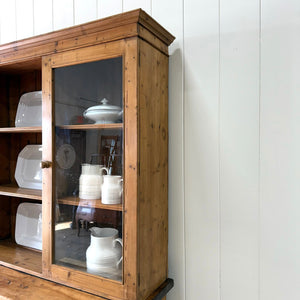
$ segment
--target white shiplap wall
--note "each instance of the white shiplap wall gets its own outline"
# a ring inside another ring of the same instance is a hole
[[[175,286],[168,296],[168,300],[293,300],[300,299],[300,158],[300,2],[296,0],[140,0],[0,0],[0,42],[4,43],[55,30],[140,7],[147,11],[177,38],[170,47],[169,122],[170,127],[169,208],[169,276],[175,279]]]

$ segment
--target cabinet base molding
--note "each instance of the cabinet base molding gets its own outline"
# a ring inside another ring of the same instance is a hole
[[[100,300],[106,298],[99,297],[68,287],[46,280],[5,267],[0,266],[0,298],[4,297],[4,299],[53,299],[68,300],[73,299],[79,300],[83,299],[92,300]]]
[[[70,299],[79,300],[83,299],[86,300],[110,300],[108,299],[97,296],[69,287],[53,282],[34,276],[2,266],[0,266],[0,298],[4,297],[4,299],[43,299],[48,299],[70,300]],[[173,279],[168,278],[158,289],[149,296],[146,300],[162,300],[174,285]]]

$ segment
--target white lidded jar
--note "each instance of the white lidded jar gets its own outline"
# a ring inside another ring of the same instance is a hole
[[[105,175],[103,176],[104,180],[102,187],[102,195],[101,199],[103,204],[119,204],[122,202],[123,186],[122,187],[123,180],[121,176],[117,175]]]
[[[108,104],[110,102],[105,98],[101,100],[101,104],[99,105],[93,106],[88,108],[83,114],[84,117],[94,121],[97,124],[114,123],[121,119],[123,114],[122,108],[119,106],[112,105]]]
[[[108,169],[102,166],[103,165],[82,164],[82,172],[79,179],[79,197],[80,199],[84,199],[91,200],[100,199],[101,195],[101,189],[103,181],[103,173],[104,169],[108,174]]]

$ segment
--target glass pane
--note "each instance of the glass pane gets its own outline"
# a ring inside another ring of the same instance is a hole
[[[122,240],[123,224],[122,205],[123,199],[123,124],[122,57],[117,58],[54,69],[55,133],[55,148],[56,162],[55,167],[56,205],[55,213],[54,248],[53,263],[112,279],[122,281],[122,266],[123,244]]]

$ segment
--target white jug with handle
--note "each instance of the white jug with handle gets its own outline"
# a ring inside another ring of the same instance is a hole
[[[123,185],[123,180],[121,176],[117,175],[105,175],[103,176],[104,180],[102,187],[102,191],[101,200],[103,204],[120,204],[122,201],[123,188],[122,183]]]
[[[120,268],[123,257],[122,258],[122,253],[123,243],[121,238],[118,238],[118,230],[113,228],[105,228],[94,227],[90,228],[91,234],[91,243],[86,252],[86,259],[87,271],[90,273],[112,272]]]
[[[100,199],[101,195],[101,191],[103,180],[103,173],[104,169],[108,174],[108,169],[100,165],[86,164],[82,164],[82,171],[81,175],[79,179],[79,197],[80,199],[84,199],[93,200]]]

